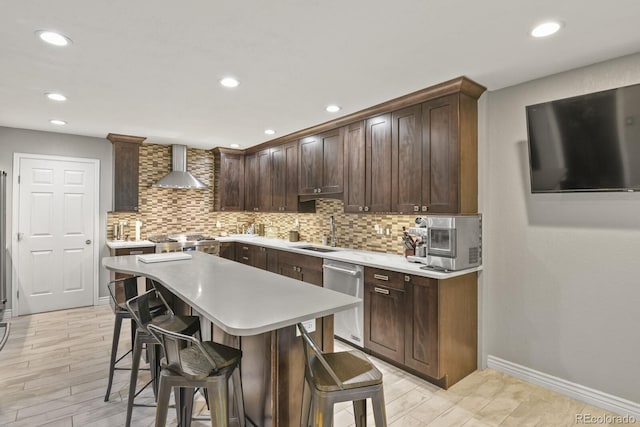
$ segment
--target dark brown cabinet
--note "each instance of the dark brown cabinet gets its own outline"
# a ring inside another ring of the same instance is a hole
[[[241,151],[221,148],[215,148],[214,152],[214,210],[219,211],[243,211],[244,207],[245,175],[244,155]]]
[[[438,361],[438,280],[417,276],[406,276],[410,279],[406,282],[406,291],[407,295],[406,304],[407,319],[405,341],[405,365],[415,370],[435,378],[439,378]]]
[[[340,128],[320,134],[306,137],[301,139],[299,143],[299,195],[335,194],[343,192],[343,143]]]
[[[271,148],[271,211],[280,212],[295,212],[299,210],[298,197],[298,141]]]
[[[472,273],[445,280],[439,280],[366,267],[364,304],[365,316],[365,349],[431,381],[442,387],[447,388],[475,370],[477,366],[477,273]]]
[[[257,205],[255,210],[264,211],[270,211],[272,206],[271,179],[271,149],[266,149],[257,153],[257,181],[256,186],[257,196]]]
[[[111,141],[113,145],[113,175],[114,179],[113,194],[113,211],[118,212],[138,212],[139,208],[139,148],[141,144],[146,138],[133,136],[109,133],[106,138]]]
[[[244,201],[245,211],[254,211],[258,210],[258,183],[259,179],[258,170],[258,160],[257,153],[253,153],[245,156],[245,182]]]
[[[236,243],[232,242],[221,242],[220,245],[220,250],[219,255],[220,257],[234,261],[236,261],[236,257],[235,253]]]
[[[343,197],[344,205],[344,211],[353,213],[362,212],[367,203],[365,190],[366,188],[366,155],[364,122],[360,121],[347,126],[343,130],[344,160],[344,193]]]
[[[345,136],[345,172],[346,180],[344,195],[344,212],[391,212],[391,156],[392,152],[391,135],[391,114],[383,114],[345,127],[343,131]]]
[[[422,212],[427,212],[427,206],[429,179],[429,163],[428,150],[422,136],[422,111],[421,104],[392,112],[392,211],[401,213]]]
[[[322,266],[323,262],[322,258],[283,251],[278,251],[278,269],[276,273],[309,283],[322,286]]]
[[[405,293],[404,286],[399,273],[365,267],[364,288],[365,286],[364,309],[365,313],[364,344],[366,348],[399,363],[404,363],[405,341]]]

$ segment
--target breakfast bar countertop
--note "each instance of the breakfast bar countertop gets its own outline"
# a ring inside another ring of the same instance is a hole
[[[192,259],[152,263],[144,263],[134,255],[102,258],[102,265],[108,270],[144,276],[157,281],[196,310],[200,314],[231,335],[242,336],[251,336],[293,325],[300,322],[330,315],[356,306],[361,303],[361,299],[225,259],[198,252],[191,252]]]

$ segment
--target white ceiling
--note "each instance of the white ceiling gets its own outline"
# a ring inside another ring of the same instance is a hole
[[[190,0],[3,0],[0,9],[0,126],[5,126],[102,137],[111,132],[147,137],[149,142],[186,144],[192,147],[209,148],[237,143],[244,148],[341,116],[464,74],[493,90],[577,67],[637,52],[640,45],[640,0],[528,0],[394,0]],[[566,24],[561,32],[547,39],[533,39],[527,34],[535,23],[557,18]],[[61,48],[43,44],[33,33],[40,29],[58,30],[74,40],[70,47]],[[232,90],[221,87],[217,81],[225,75],[237,76],[242,85]],[[43,97],[49,91],[60,91],[70,99],[58,104]],[[327,113],[323,108],[332,102],[344,107],[338,114]],[[48,123],[54,117],[69,122],[62,128]],[[278,130],[272,138],[263,133],[267,127]]]

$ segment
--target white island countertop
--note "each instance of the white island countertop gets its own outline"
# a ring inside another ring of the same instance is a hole
[[[102,265],[109,270],[144,276],[156,280],[193,308],[200,314],[231,335],[242,336],[255,335],[293,325],[300,322],[325,316],[354,307],[361,303],[361,299],[357,298],[222,258],[198,252],[191,252],[192,259],[147,264],[138,260],[136,255],[103,258]]]

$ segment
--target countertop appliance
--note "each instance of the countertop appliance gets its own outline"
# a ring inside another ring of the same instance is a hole
[[[364,295],[364,267],[359,265],[325,259],[323,265],[323,287],[362,299]],[[340,312],[334,314],[334,335],[339,338],[353,344],[358,347],[362,348],[364,344],[364,307],[362,301],[357,307]]]
[[[203,233],[183,233],[179,234],[164,234],[150,235],[147,239],[155,244],[155,253],[179,252],[198,251],[207,253],[213,255],[219,255],[220,243],[212,237],[207,236]]]
[[[7,272],[6,253],[6,187],[7,175],[5,171],[0,171],[0,321],[2,320],[7,300],[6,279]],[[9,332],[9,323],[5,322],[0,322],[0,350],[2,349],[8,338]]]
[[[456,216],[430,216],[416,218],[417,227],[410,228],[408,233],[418,237],[426,248],[422,256],[408,256],[406,260],[425,264],[429,268],[446,271],[455,271],[478,266],[482,263],[481,241],[482,229],[481,215],[458,215]]]

